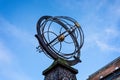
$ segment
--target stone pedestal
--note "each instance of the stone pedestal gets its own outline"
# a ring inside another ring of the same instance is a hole
[[[65,63],[66,62],[61,60],[57,60],[55,61],[54,61],[52,65],[50,67],[43,71],[43,75],[45,76],[44,80],[77,80],[76,77],[77,72],[78,74],[78,70],[75,69]]]

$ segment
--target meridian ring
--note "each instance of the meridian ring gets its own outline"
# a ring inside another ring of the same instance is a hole
[[[59,58],[62,58],[67,61],[74,60],[75,60],[75,57],[78,58],[80,57],[80,50],[83,45],[84,41],[84,37],[83,32],[81,27],[78,23],[77,21],[72,18],[64,16],[54,16],[56,17],[48,16],[43,16],[38,20],[37,25],[37,32],[36,36],[38,40],[41,50],[48,55],[53,59],[55,60]]]

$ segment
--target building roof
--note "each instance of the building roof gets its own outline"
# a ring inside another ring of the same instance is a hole
[[[88,80],[93,80],[94,77],[95,79],[99,78],[99,79],[104,77],[111,73],[119,68],[120,68],[120,56],[114,60],[102,68],[97,71],[91,75],[89,76]],[[95,78],[95,77],[96,77],[97,78]]]

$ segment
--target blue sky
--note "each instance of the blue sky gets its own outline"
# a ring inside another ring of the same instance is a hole
[[[88,76],[107,64],[111,61],[120,56],[120,24],[120,0],[0,0],[0,80],[43,80],[44,76],[42,75],[42,71],[44,70],[52,64],[53,60],[50,59],[42,53],[40,53],[36,52],[36,48],[38,45],[37,39],[33,36],[36,34],[36,24],[39,18],[44,15],[59,16],[69,16],[77,20],[80,24],[81,25],[84,32],[85,38],[85,42],[83,47],[82,48],[81,53],[81,57],[82,63],[79,63],[73,67],[79,70],[79,72],[77,75],[77,79],[80,80],[85,80],[89,77]]]

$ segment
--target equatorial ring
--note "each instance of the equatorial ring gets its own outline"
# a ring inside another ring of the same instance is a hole
[[[54,16],[56,17],[48,16],[44,16],[40,18],[37,23],[37,32],[36,36],[38,40],[40,45],[39,45],[42,51],[50,57],[55,60],[59,58],[61,58],[67,61],[75,61],[76,57],[78,59],[80,56],[80,50],[83,45],[84,41],[84,37],[83,32],[81,27],[78,23],[77,21],[72,18],[64,16]]]

